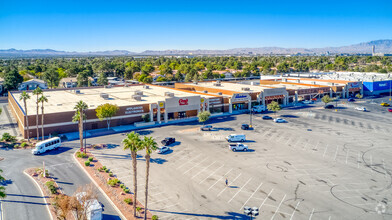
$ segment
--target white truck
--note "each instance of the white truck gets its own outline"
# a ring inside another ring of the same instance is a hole
[[[55,137],[36,143],[34,150],[33,148],[32,150],[32,154],[36,155],[41,154],[49,150],[52,150],[57,148],[61,146],[61,140],[59,137]]]
[[[248,150],[248,146],[241,143],[234,143],[236,144],[232,143],[234,144],[229,144],[229,149],[235,152],[236,151],[246,151]]]
[[[254,113],[260,113],[266,111],[266,106],[264,105],[256,105],[258,106],[253,106],[252,109]]]
[[[230,134],[230,135],[226,137],[226,140],[229,142],[242,142],[246,141],[246,139],[245,135],[241,134]]]

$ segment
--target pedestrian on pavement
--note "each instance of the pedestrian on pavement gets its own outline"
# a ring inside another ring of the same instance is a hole
[[[228,179],[226,177],[225,184],[227,187],[228,185]]]

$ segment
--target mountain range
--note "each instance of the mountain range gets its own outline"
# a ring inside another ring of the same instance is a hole
[[[194,55],[192,56],[201,55],[284,55],[307,54],[311,55],[314,54],[372,54],[372,46],[375,46],[376,53],[392,54],[392,40],[374,40],[376,41],[365,42],[346,46],[317,48],[293,48],[271,47],[247,48],[238,48],[223,50],[160,50],[147,50],[140,53],[123,50],[100,51],[90,52],[78,52],[60,51],[49,49],[40,49],[24,50],[10,49],[0,50],[0,57],[37,57],[68,56],[74,57],[81,56],[145,56],[150,55],[154,56],[175,55]]]

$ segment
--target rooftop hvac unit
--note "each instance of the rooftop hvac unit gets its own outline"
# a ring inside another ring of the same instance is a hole
[[[287,78],[282,78],[282,82],[287,82]]]
[[[105,85],[104,87],[105,89],[110,88],[112,88],[112,85]]]
[[[208,93],[208,91],[206,90],[204,90],[203,93]]]
[[[108,99],[109,97],[110,96],[106,93],[102,93],[101,92],[100,97],[104,99]]]
[[[217,80],[216,83],[221,83],[221,80]]]
[[[143,92],[138,90],[136,91],[134,91],[134,95],[137,95],[142,96],[143,94]]]
[[[149,89],[149,86],[148,85],[144,85],[143,88],[145,89]]]
[[[316,85],[316,82],[314,81],[312,81],[311,84]]]
[[[297,79],[296,82],[299,83],[300,83],[300,79]]]
[[[80,90],[75,90],[76,95],[77,94],[80,94]]]
[[[257,82],[251,82],[251,85],[259,85],[261,83]]]
[[[250,88],[248,87],[244,87],[242,88],[241,89],[241,90],[246,91],[250,91]]]
[[[213,83],[214,86],[221,86],[221,83]]]
[[[222,92],[219,92],[216,94],[221,95],[222,95]]]
[[[141,101],[142,97],[139,95],[132,95],[132,98],[137,101]]]
[[[197,81],[193,81],[195,82],[193,83],[197,85],[199,83]]]
[[[174,93],[170,92],[165,92],[165,96],[170,97],[174,97]]]

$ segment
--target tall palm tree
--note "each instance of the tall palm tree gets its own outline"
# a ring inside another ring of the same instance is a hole
[[[46,96],[42,95],[39,99],[39,100],[41,103],[41,122],[42,136],[42,140],[44,140],[44,102],[48,102],[48,100]]]
[[[148,219],[147,218],[147,208],[148,190],[149,173],[150,163],[150,157],[151,153],[157,149],[157,144],[153,138],[154,137],[147,137],[145,136],[142,142],[142,145],[143,147],[146,151],[145,157],[146,161],[146,175],[145,194],[145,203],[144,220]]]
[[[36,126],[37,138],[37,142],[39,139],[39,128],[38,124],[39,110],[39,95],[42,95],[43,92],[41,88],[39,87],[38,87],[34,90],[33,91],[33,95],[36,95]]]
[[[30,141],[29,134],[30,133],[29,128],[28,119],[27,104],[26,104],[28,99],[30,99],[30,98],[29,94],[25,91],[23,91],[20,97],[20,100],[23,100],[24,106],[25,115],[25,119],[27,131],[27,140]]]
[[[124,146],[124,150],[130,150],[131,152],[132,163],[133,169],[133,179],[134,187],[133,207],[134,217],[136,217],[136,211],[137,191],[137,151],[141,150],[143,148],[141,139],[140,138],[138,133],[132,132],[127,134],[127,136],[122,142]]]
[[[84,110],[88,109],[88,105],[84,102],[81,100],[74,106],[75,114],[73,117],[73,122],[78,122],[79,128],[80,145],[80,149],[83,149],[83,123],[84,123],[83,119],[85,119],[86,115],[84,114]],[[84,149],[85,154],[86,153],[86,149]]]

